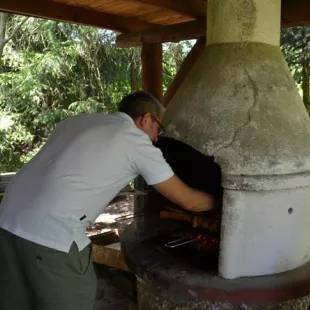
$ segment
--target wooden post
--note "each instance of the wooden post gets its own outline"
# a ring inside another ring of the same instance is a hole
[[[309,63],[305,63],[304,65],[303,63],[303,69],[302,73],[303,77],[302,83],[303,95],[303,100],[305,105],[309,115],[310,113],[310,65]]]
[[[203,38],[199,38],[196,43],[186,57],[183,62],[175,77],[171,83],[164,97],[163,102],[163,106],[167,107],[173,97],[186,77],[200,58],[205,48],[206,43],[206,39],[205,37]]]
[[[162,59],[162,43],[145,43],[142,47],[141,55],[142,65],[142,85],[143,89],[151,94],[161,102],[163,98],[163,83],[162,66],[163,68]],[[136,191],[134,203],[134,211],[137,215],[137,213],[145,213],[152,210],[145,209],[148,203],[148,187],[143,178],[140,176],[136,179],[135,186],[135,191]]]
[[[141,57],[142,61],[142,86],[144,90],[150,93],[160,101],[162,101],[163,95],[163,76],[162,71],[163,73],[162,56],[162,43],[146,43],[142,45]]]

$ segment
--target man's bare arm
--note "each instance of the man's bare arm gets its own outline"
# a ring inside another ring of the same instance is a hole
[[[192,188],[188,186],[184,183],[175,175],[165,181],[154,185],[153,185],[156,190],[161,194],[174,203],[179,205],[185,209],[195,212],[206,211],[213,209],[215,204],[214,198],[210,195]]]

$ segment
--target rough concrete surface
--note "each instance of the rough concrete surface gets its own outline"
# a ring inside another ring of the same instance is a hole
[[[221,234],[221,248],[219,265],[220,275],[226,278],[230,278],[274,274],[293,269],[307,263],[310,259],[310,242],[308,237],[310,232],[310,211],[307,206],[310,198],[310,187],[306,188],[299,188],[291,190],[273,191],[245,191],[225,190],[224,195]]]
[[[150,246],[149,239],[178,229],[178,224],[168,220],[150,218],[137,224],[136,221],[127,227],[121,238],[123,251],[128,266],[137,276],[143,282],[158,295],[184,302],[192,298],[196,298],[202,300],[211,300],[224,301],[234,303],[244,302],[249,303],[258,303],[267,302],[271,299],[274,301],[283,301],[296,299],[310,294],[310,262],[300,267],[290,271],[278,274],[266,276],[244,277],[228,280],[218,275],[216,271],[200,269],[185,261],[179,260],[173,255],[154,247]],[[264,256],[269,258],[268,254]]]
[[[168,107],[163,121],[167,126],[168,135],[191,145],[206,155],[213,155],[221,166],[225,175],[265,175],[292,174],[310,170],[310,142],[308,138],[310,134],[310,121],[306,110],[280,49],[270,45],[258,43],[228,43],[208,46],[204,54],[185,80]]]
[[[280,32],[281,0],[250,0],[246,1],[242,0],[208,0],[208,16],[207,20],[208,24],[207,29],[207,45],[232,42],[259,42],[279,46],[280,40]]]

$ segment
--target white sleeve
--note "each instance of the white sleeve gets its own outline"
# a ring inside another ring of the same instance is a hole
[[[145,180],[148,185],[152,185],[160,183],[165,181],[174,175],[174,173],[169,165],[164,158],[160,149],[156,148],[151,142],[151,141],[146,138],[144,139],[140,139],[135,146],[131,160],[133,167],[137,174],[141,175]]]

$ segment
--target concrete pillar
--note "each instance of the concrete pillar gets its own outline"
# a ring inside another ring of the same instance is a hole
[[[214,0],[209,0],[208,5],[207,44],[210,45],[215,44],[236,43],[245,42],[243,43],[256,42],[268,44],[275,46],[279,46],[280,42],[281,8],[281,0],[226,0],[222,1]]]
[[[208,19],[207,47],[204,54],[185,80],[168,107],[164,121],[167,127],[168,135],[189,144],[206,155],[214,156],[222,168],[224,193],[219,274],[223,277],[229,279],[245,276],[254,276],[274,274],[293,269],[304,264],[310,260],[310,163],[310,124],[309,117],[279,47],[281,0],[208,0]]]

